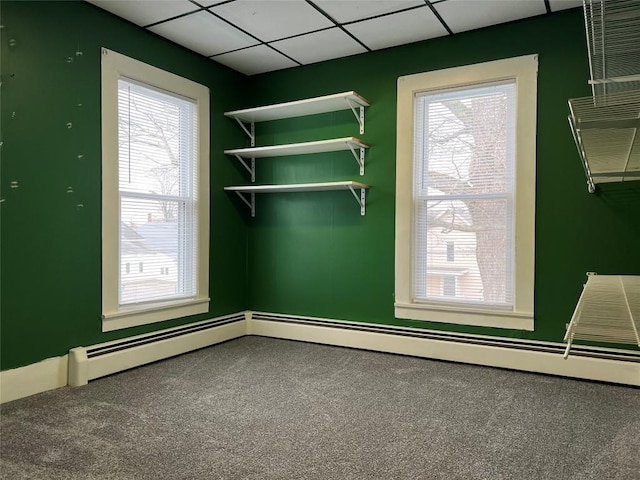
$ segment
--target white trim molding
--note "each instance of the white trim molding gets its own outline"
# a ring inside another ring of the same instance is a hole
[[[395,317],[425,321],[524,330],[534,330],[535,207],[537,88],[538,56],[534,54],[398,77],[397,86],[396,214],[395,242]],[[441,302],[414,299],[414,271],[417,260],[414,225],[415,208],[414,193],[414,145],[416,97],[426,92],[472,87],[507,80],[516,81],[516,133],[514,219],[513,303],[506,309],[461,302]]]
[[[102,332],[121,329],[209,312],[209,252],[210,208],[210,92],[206,86],[102,47],[101,56],[102,186]],[[129,305],[121,305],[119,296],[120,274],[120,195],[118,175],[119,144],[118,139],[118,82],[122,77],[194,101],[197,114],[197,181],[193,185],[197,194],[194,198],[197,223],[197,232],[192,243],[197,256],[196,291],[192,297]]]
[[[567,360],[563,359],[565,345],[561,343],[529,341],[499,337],[460,334],[449,332],[327,319],[255,312],[250,312],[247,334],[331,345],[479,365],[629,385],[640,386],[640,352],[627,350],[577,346],[572,349],[572,354]]]
[[[152,362],[168,358],[246,335],[247,327],[246,312],[235,313],[185,325],[86,347],[78,347],[70,350],[69,355],[51,358],[27,366],[0,372],[0,404],[69,385],[74,386],[84,385],[90,380]]]
[[[21,367],[0,372],[0,403],[3,403],[62,387],[67,385],[68,354],[60,357],[55,357],[46,359],[40,362]]]

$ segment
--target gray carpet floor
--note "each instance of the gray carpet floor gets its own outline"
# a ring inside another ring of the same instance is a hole
[[[244,338],[104,378],[78,388],[67,387],[8,403],[0,409],[0,477],[4,479],[494,479],[640,479],[640,389],[467,365],[257,337]]]

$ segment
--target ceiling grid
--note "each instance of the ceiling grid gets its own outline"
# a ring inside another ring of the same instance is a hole
[[[243,73],[251,75],[323,61],[457,33],[553,12],[583,5],[581,0],[432,0],[88,0],[89,2],[163,37]]]

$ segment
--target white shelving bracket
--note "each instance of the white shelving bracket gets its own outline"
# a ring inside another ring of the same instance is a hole
[[[245,168],[251,175],[251,181],[255,183],[255,158],[251,157],[250,161],[251,159],[250,165],[247,164],[245,160],[242,156],[238,154],[234,154],[234,155],[238,160]]]
[[[573,137],[580,156],[581,162],[587,178],[587,189],[589,193],[594,194],[596,189],[595,185],[586,157],[585,153],[578,135],[571,115],[568,118],[568,119]]]
[[[250,208],[252,218],[253,217],[255,217],[255,193],[249,193],[249,196],[250,200],[247,200],[247,199],[243,193],[244,192],[236,191],[236,193],[245,204]]]
[[[360,188],[360,195],[357,194],[353,186],[349,185],[348,187],[349,189],[360,206],[361,215],[363,216],[365,215],[366,197],[366,189],[364,188]]]
[[[251,143],[251,147],[255,146],[255,124],[251,121],[249,128],[238,118],[234,118],[238,124],[249,138]]]
[[[580,308],[581,303],[585,294],[585,290],[586,284],[583,284],[583,289],[580,296],[577,304],[574,310],[572,317],[572,321],[568,324],[567,329],[563,341],[567,342],[567,346],[564,353],[563,358],[565,360],[568,358],[572,344],[575,335],[574,328],[578,325],[579,319],[578,313]],[[597,275],[597,272],[587,272],[587,278],[592,275]]]
[[[365,115],[364,111],[365,107],[358,104],[354,102],[347,98],[346,100],[354,115],[359,125],[359,133],[364,135],[365,127]]]
[[[359,149],[359,153],[357,153],[355,148],[353,145],[349,144],[348,146],[360,168],[360,175],[362,176],[364,175],[365,167],[365,148],[361,147]]]
[[[635,335],[635,340],[637,345],[640,346],[640,335],[634,321],[633,322],[634,315],[632,311],[631,307],[629,303],[629,298],[632,294],[627,292],[623,280],[622,282],[622,277],[619,277],[620,285],[622,291],[624,295],[626,309],[630,319],[632,319],[631,323],[633,331]]]

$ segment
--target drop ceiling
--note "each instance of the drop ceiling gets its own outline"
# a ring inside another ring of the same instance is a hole
[[[247,75],[251,75],[333,59],[437,37],[445,36],[583,5],[581,0],[218,0],[88,0],[93,4],[202,55]]]

